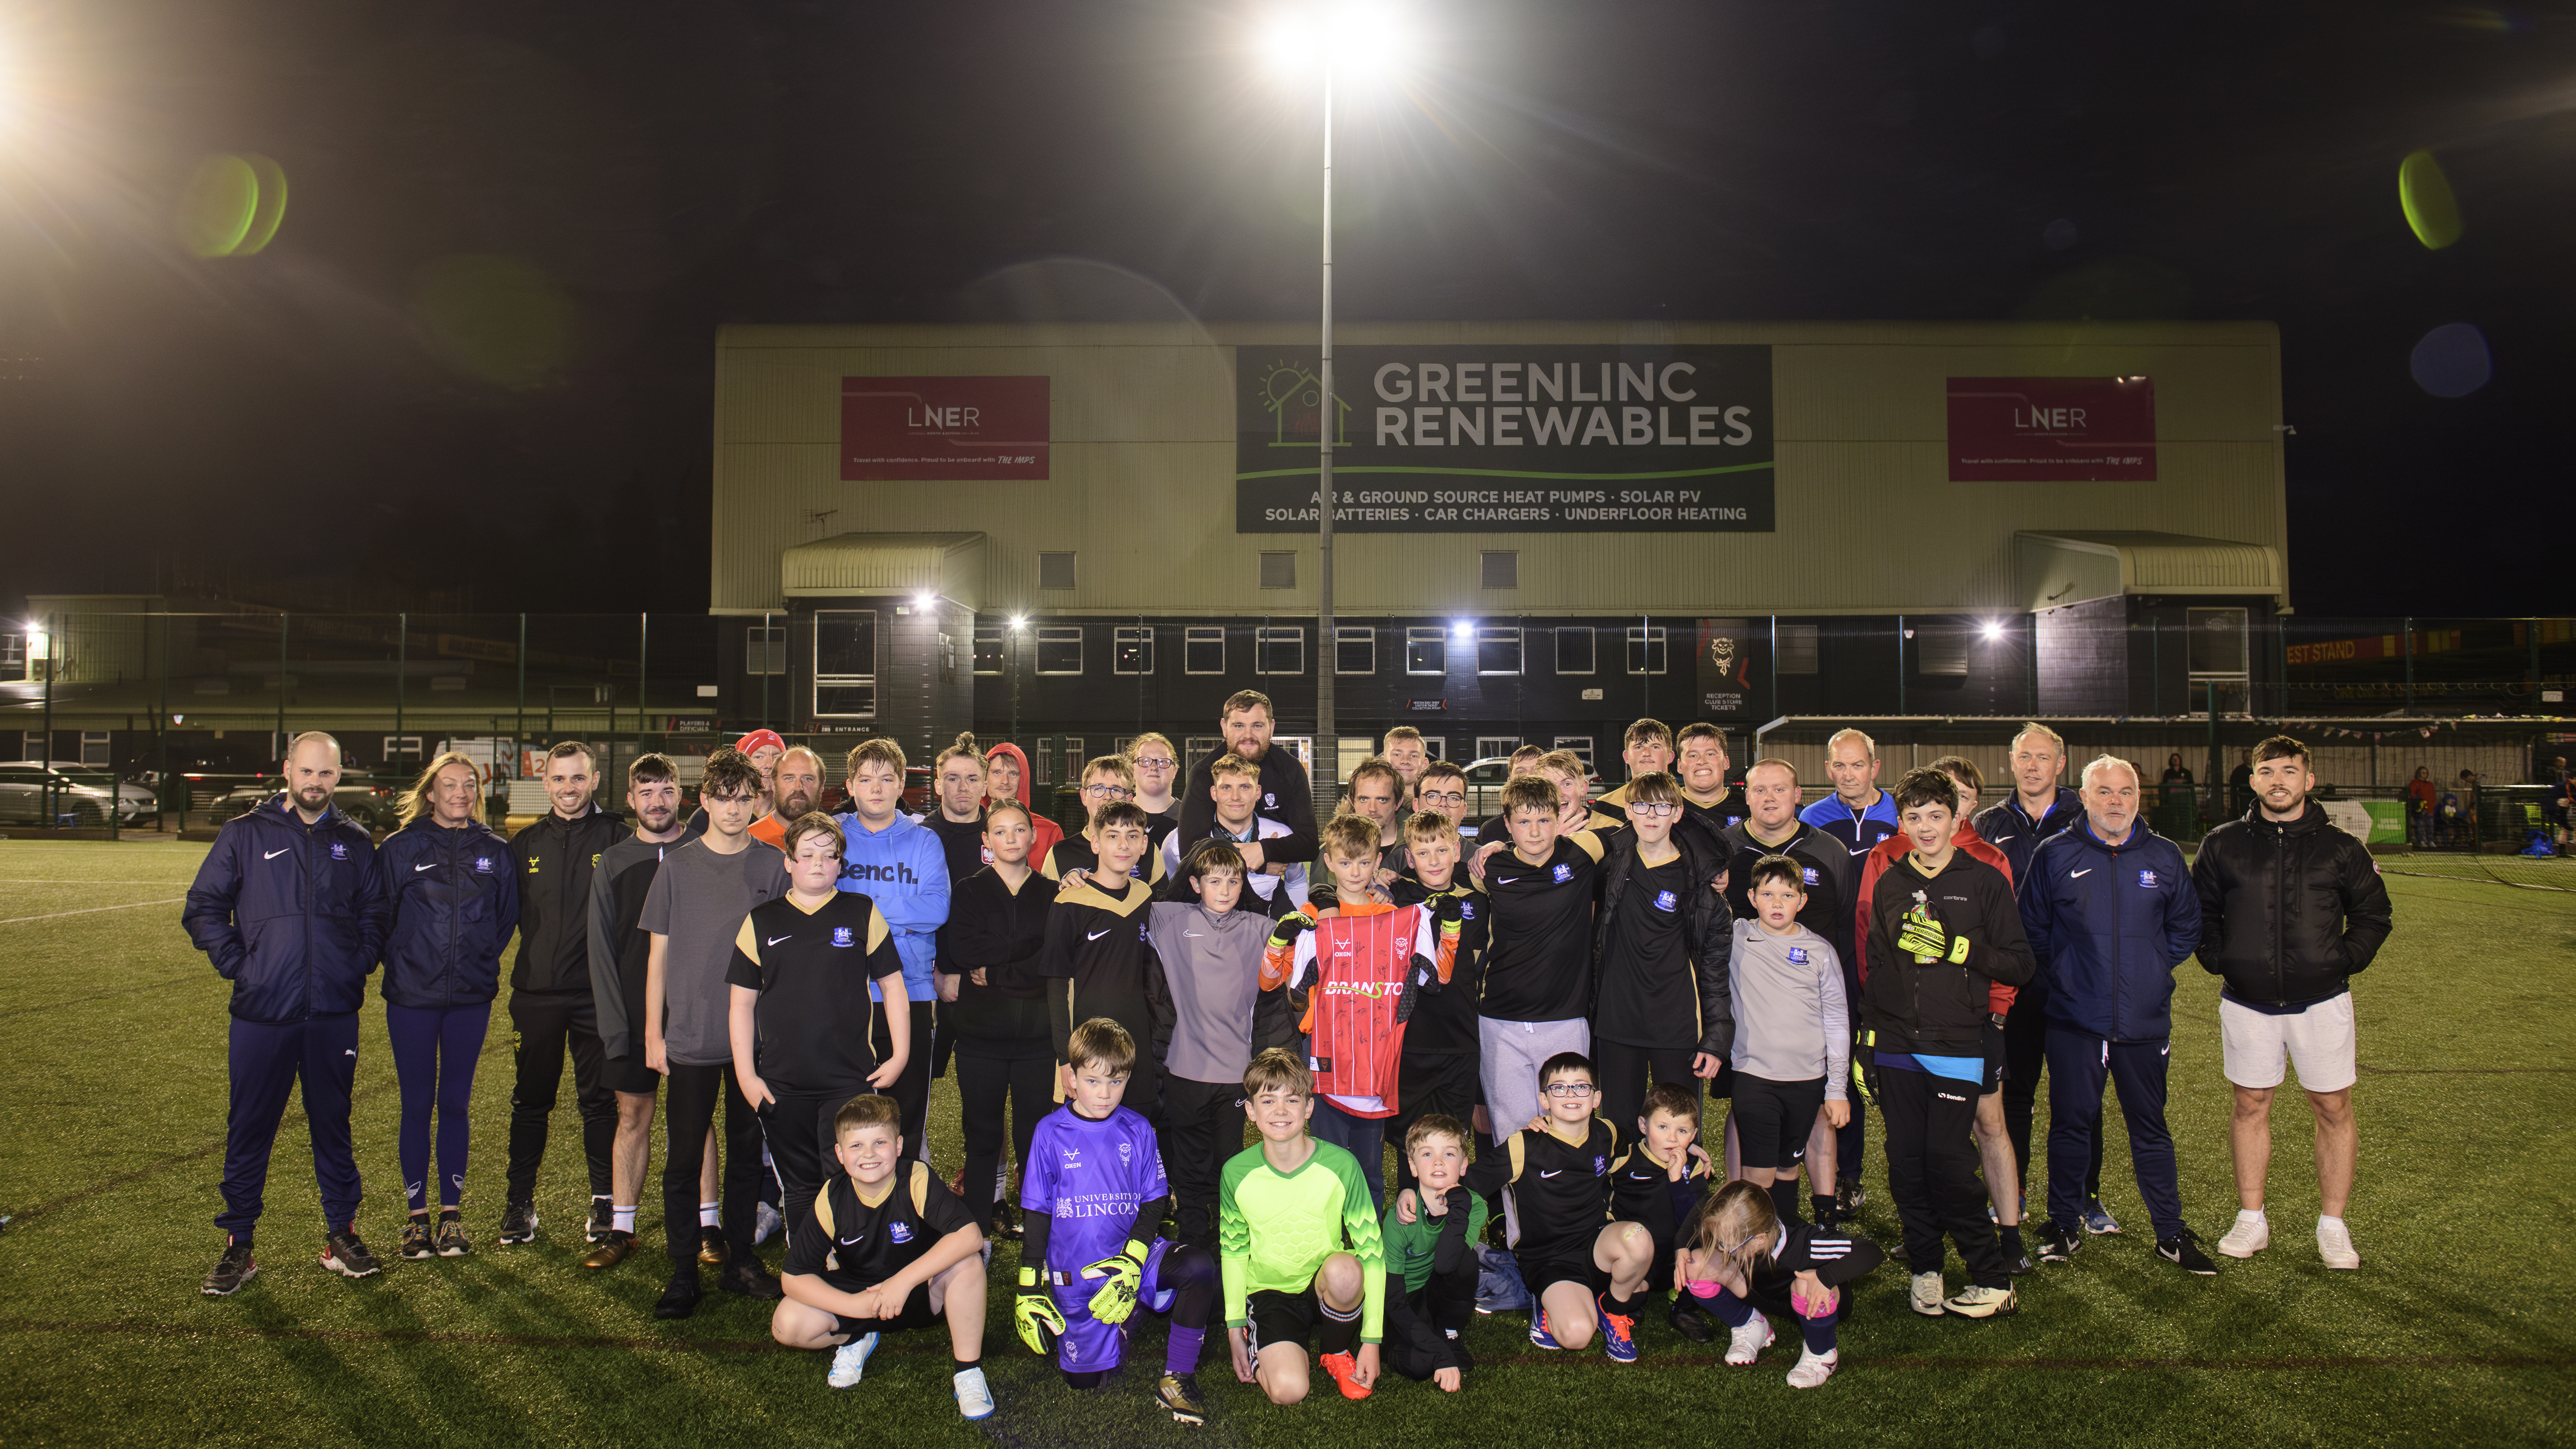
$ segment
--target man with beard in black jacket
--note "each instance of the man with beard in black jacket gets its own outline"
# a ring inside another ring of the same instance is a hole
[[[2307,747],[2288,736],[2274,736],[2255,746],[2252,776],[2255,804],[2245,817],[2216,826],[2203,841],[2192,870],[2204,921],[2198,959],[2225,982],[2220,1002],[2224,1071],[2235,1091],[2231,1141],[2241,1212],[2218,1246],[2224,1255],[2246,1259],[2270,1244],[2264,1208],[2273,1093],[2293,1064],[2314,1112],[2321,1213],[2315,1236],[2327,1268],[2357,1269],[2360,1260],[2344,1220],[2357,1158],[2357,1130],[2350,1099],[2357,1072],[2350,978],[2368,966],[2392,929],[2390,898],[2364,844],[2330,823],[2323,810],[2307,798],[2314,781]]]
[[[1237,843],[1248,871],[1257,873],[1289,863],[1311,862],[1316,858],[1317,831],[1310,784],[1305,769],[1292,753],[1270,749],[1276,716],[1270,698],[1256,690],[1242,690],[1227,698],[1220,715],[1224,747],[1192,765],[1182,796],[1178,836],[1189,843],[1208,839],[1215,816],[1210,766],[1228,752],[1259,766],[1260,795],[1254,814],[1286,825],[1287,834]]]

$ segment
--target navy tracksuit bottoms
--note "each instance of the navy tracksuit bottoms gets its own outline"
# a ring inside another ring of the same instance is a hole
[[[2159,1241],[2173,1237],[2183,1230],[2175,1152],[2165,1116],[2170,1040],[2111,1041],[2050,1021],[2046,1036],[2051,1127],[2048,1137],[2048,1216],[2067,1232],[2081,1232],[2088,1166],[2098,1162],[2105,1079],[2116,1087],[2128,1134],[2136,1181]]]
[[[230,1083],[225,1167],[221,1185],[225,1206],[215,1224],[233,1235],[249,1235],[262,1213],[270,1157],[290,1092],[300,1081],[325,1222],[333,1230],[347,1228],[355,1218],[361,1198],[360,1175],[351,1149],[350,1103],[360,1033],[356,1012],[287,1023],[262,1023],[235,1018],[230,1021],[228,1056]]]

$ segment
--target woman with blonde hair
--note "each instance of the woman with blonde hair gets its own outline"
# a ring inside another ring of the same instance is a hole
[[[501,977],[500,958],[518,923],[519,900],[507,842],[479,820],[483,784],[477,764],[463,753],[447,752],[432,760],[400,800],[401,826],[375,854],[380,896],[390,916],[382,958],[387,1027],[401,1095],[398,1154],[410,1213],[403,1232],[401,1254],[408,1259],[463,1256],[472,1247],[461,1225],[461,1194],[466,1175],[472,1083]],[[426,1193],[434,1109],[440,1213],[433,1233]]]
[[[1178,827],[1182,804],[1172,791],[1179,778],[1177,752],[1169,738],[1157,732],[1145,732],[1130,740],[1125,753],[1136,778],[1134,801],[1148,816],[1149,847],[1158,853],[1165,838]]]

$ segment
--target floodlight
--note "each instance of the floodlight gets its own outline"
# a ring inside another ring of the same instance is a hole
[[[1453,624],[1452,635],[1455,641],[1461,643],[1471,642],[1473,638],[1473,624],[1467,621],[1458,621]]]
[[[1985,638],[1990,641],[2001,639],[2004,633],[2004,625],[1999,621],[1989,620],[1983,626],[1983,633]]]

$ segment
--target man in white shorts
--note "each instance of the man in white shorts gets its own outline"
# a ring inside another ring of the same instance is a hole
[[[2245,817],[2215,827],[2202,842],[2192,873],[2203,910],[2200,962],[2225,981],[2220,1003],[2225,1073],[2235,1089],[2231,1141],[2241,1211],[2218,1251],[2246,1259],[2271,1243],[2264,1207],[2273,1093],[2293,1067],[2314,1111],[2320,1202],[2317,1242],[2327,1268],[2356,1269],[2360,1261],[2344,1219],[2354,1178],[2358,1139],[2350,1092],[2357,1078],[2354,1012],[2348,979],[2367,967],[2391,930],[2390,897],[2362,842],[2333,825],[2307,797],[2314,780],[2306,746],[2285,735],[2255,746],[2251,783],[2255,802]]]

